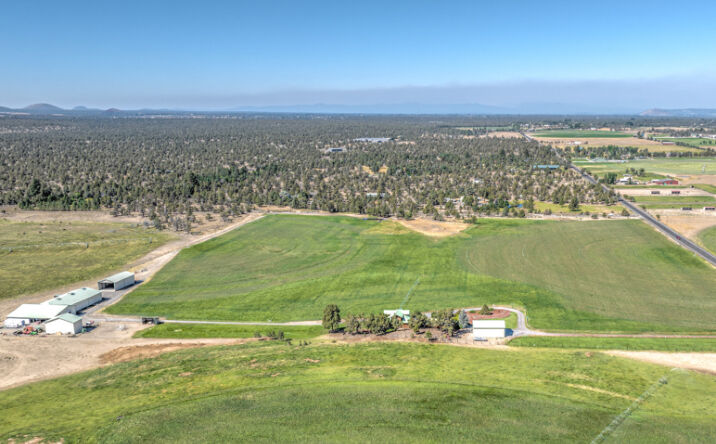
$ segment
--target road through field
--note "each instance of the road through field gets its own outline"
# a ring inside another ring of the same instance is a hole
[[[716,268],[716,256],[687,239],[682,236],[678,233],[659,221],[648,213],[635,205],[619,196],[619,203],[627,208],[631,211],[636,214],[663,234],[684,248],[703,258],[707,262]],[[606,185],[601,184],[591,176],[572,163],[568,163],[560,154],[555,148],[555,154],[572,169],[578,173],[591,184],[601,185],[606,191],[611,191]],[[538,140],[524,133],[522,133],[527,140],[540,142]]]

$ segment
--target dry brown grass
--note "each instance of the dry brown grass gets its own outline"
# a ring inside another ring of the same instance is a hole
[[[638,351],[623,351],[608,351],[607,354],[620,357],[624,357],[671,367],[681,368],[703,372],[712,374],[716,374],[716,353],[698,353],[694,352],[690,353],[670,352]]]
[[[488,137],[505,138],[520,138],[524,137],[523,135],[518,132],[508,131],[494,131],[496,132],[491,132],[485,135],[482,135],[479,137],[484,138]]]
[[[651,213],[658,215],[661,221],[671,228],[675,230],[691,240],[698,241],[698,233],[707,228],[716,226],[716,214],[700,213],[696,211],[685,212],[678,209],[665,209],[663,210],[653,210]]]
[[[415,219],[411,220],[398,220],[397,222],[410,229],[425,235],[435,237],[445,237],[457,234],[469,227],[469,224],[458,222],[451,222],[437,221],[426,219]]]
[[[682,152],[687,151],[692,152],[701,151],[695,148],[684,147],[675,145],[663,145],[659,142],[646,139],[640,139],[635,137],[611,138],[572,138],[574,139],[561,138],[539,137],[539,142],[549,143],[560,148],[573,147],[575,141],[581,142],[580,146],[591,147],[616,146],[621,147],[630,147],[645,148],[652,152]]]

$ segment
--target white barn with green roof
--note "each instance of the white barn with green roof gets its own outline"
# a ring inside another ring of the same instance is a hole
[[[82,332],[82,321],[81,317],[69,313],[65,313],[49,320],[44,323],[46,333],[51,334],[61,333],[62,334],[76,334]]]
[[[55,297],[43,303],[44,304],[56,306],[67,306],[67,312],[74,314],[90,306],[100,302],[102,299],[102,292],[91,288],[83,287]]]
[[[69,308],[65,305],[50,305],[46,303],[40,304],[22,304],[7,316],[3,323],[4,327],[11,328],[16,328],[31,324],[32,322],[45,321],[54,318],[66,312]]]
[[[124,271],[108,277],[99,281],[98,282],[98,289],[100,290],[109,289],[118,290],[134,285],[135,281],[135,277],[134,273]]]

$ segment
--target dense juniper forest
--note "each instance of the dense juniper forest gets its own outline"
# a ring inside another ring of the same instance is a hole
[[[263,115],[184,115],[117,117],[68,117],[4,116],[0,118],[0,205],[15,205],[25,209],[64,210],[111,210],[115,215],[142,214],[161,227],[189,230],[196,211],[210,212],[226,220],[260,206],[278,206],[334,212],[351,212],[374,216],[466,218],[481,214],[520,216],[536,211],[534,201],[548,201],[562,204],[613,203],[616,197],[584,182],[566,167],[566,159],[549,147],[523,138],[490,137],[490,130],[519,130],[534,124],[535,120],[506,117]],[[571,127],[595,124],[567,119],[553,123],[569,123]],[[391,138],[384,142],[357,139],[373,137]],[[556,169],[535,168],[539,165],[559,165]]]

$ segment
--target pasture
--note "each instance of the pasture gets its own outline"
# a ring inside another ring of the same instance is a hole
[[[709,250],[716,253],[716,227],[711,227],[706,229],[699,233],[698,238],[701,244]]]
[[[584,160],[580,160],[572,162],[577,166],[602,176],[608,172],[613,172],[619,174],[624,173],[627,168],[632,168],[637,169],[644,168],[647,173],[652,173],[672,175],[687,175],[716,174],[716,158],[656,158],[652,159],[632,160],[623,163],[613,162],[592,162]]]
[[[587,349],[610,350],[638,350],[678,352],[716,352],[716,339],[710,338],[681,338],[617,337],[571,337],[530,336],[515,338],[509,342],[509,346],[524,347],[557,348],[562,349]]]
[[[712,196],[681,196],[666,195],[662,196],[633,196],[635,200],[635,203],[647,209],[670,209],[686,207],[691,207],[695,209],[699,209],[705,206],[714,206],[716,203],[716,199]]]
[[[28,437],[41,437],[49,441],[82,442],[247,442],[386,442],[398,436],[406,442],[511,441],[589,442],[648,388],[665,376],[668,381],[615,431],[616,442],[655,442],[666,436],[678,442],[707,442],[716,432],[716,419],[710,394],[716,391],[715,378],[687,371],[671,372],[666,368],[598,353],[523,349],[505,350],[472,349],[426,344],[389,343],[293,345],[272,341],[233,346],[197,348],[168,353],[155,358],[128,362],[0,392],[0,438]],[[53,413],[51,417],[27,414],[27,406]]]
[[[687,144],[688,145],[699,148],[716,148],[716,140],[708,138],[696,137],[681,137],[677,138],[669,137],[656,137],[654,138],[660,141],[666,141],[670,142]]]
[[[157,248],[170,239],[171,235],[131,224],[124,223],[60,222],[17,222],[0,219],[0,299],[37,292],[96,277],[115,270]]]
[[[147,329],[141,330],[134,334],[134,338],[160,338],[183,339],[210,338],[242,338],[263,337],[268,337],[271,332],[283,331],[285,339],[307,339],[316,337],[328,333],[320,326],[277,326],[237,325],[207,324],[183,324],[170,322],[157,325]]]
[[[368,313],[397,308],[426,311],[451,307],[475,307],[487,304],[510,304],[526,308],[531,326],[547,329],[617,331],[713,331],[716,327],[716,303],[711,290],[716,284],[716,273],[702,261],[676,246],[639,221],[538,221],[507,219],[483,219],[465,231],[451,237],[437,238],[424,236],[389,221],[369,221],[346,217],[271,215],[207,242],[185,249],[149,281],[106,310],[114,314],[155,315],[175,319],[282,321],[320,319],[324,305],[337,303],[344,313]]]

